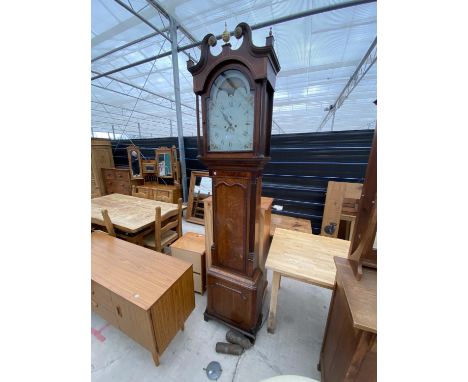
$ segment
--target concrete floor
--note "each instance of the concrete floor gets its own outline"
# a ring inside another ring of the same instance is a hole
[[[239,356],[219,354],[215,352],[215,344],[220,341],[225,342],[226,326],[214,321],[205,322],[203,318],[207,297],[195,293],[195,307],[185,324],[185,330],[179,332],[162,355],[159,368],[154,365],[151,353],[92,312],[92,354],[91,365],[93,382],[107,381],[137,381],[192,382],[209,381],[203,369],[212,361],[216,360],[221,364],[223,371],[218,381],[256,382],[269,377],[284,374],[300,375],[320,380],[320,375],[316,367],[319,357],[331,295],[331,291],[287,278],[282,278],[278,299],[277,326],[275,334],[268,334],[265,322],[257,335],[256,345]],[[183,232],[195,232],[204,233],[204,226],[184,222]],[[264,321],[267,316],[270,297],[270,287],[268,289],[263,309]],[[269,286],[271,283],[271,271],[268,275]]]

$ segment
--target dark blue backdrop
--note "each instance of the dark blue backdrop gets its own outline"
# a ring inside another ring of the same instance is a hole
[[[283,206],[283,210],[275,213],[304,218],[311,220],[314,233],[319,233],[322,220],[326,189],[329,180],[352,182],[363,182],[374,130],[347,131],[295,134],[273,135],[271,141],[271,160],[264,170],[262,195],[275,198],[274,204]],[[176,137],[170,138],[136,139],[131,141],[139,147],[143,155],[154,160],[154,149],[161,146],[178,146],[178,141]],[[197,154],[196,137],[184,137],[187,176],[189,182],[191,170],[206,170],[205,166],[196,159]],[[128,166],[126,147],[131,143],[126,140],[121,140],[117,146],[117,141],[112,141],[115,167]]]

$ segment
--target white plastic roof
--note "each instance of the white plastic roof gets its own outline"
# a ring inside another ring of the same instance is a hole
[[[310,16],[274,25],[272,31],[275,38],[275,48],[281,67],[277,80],[273,116],[273,134],[315,132],[327,113],[324,109],[335,102],[376,36],[376,2]],[[117,137],[134,138],[139,136],[138,123],[142,137],[165,137],[177,135],[177,129],[171,55],[160,59],[120,71],[110,75],[113,79],[102,77],[92,81],[92,126],[95,136],[112,136],[112,125]],[[92,60],[92,76],[171,50],[171,43],[153,29],[114,0],[92,0]],[[149,1],[161,5],[195,40],[200,41],[207,33],[222,34],[225,21],[230,31],[241,21],[251,25],[344,1],[282,0],[271,1],[181,0]],[[376,119],[376,108],[373,102],[377,98],[376,87],[377,68],[375,63],[322,131],[333,130],[373,129]],[[186,69],[187,53],[198,60],[200,49],[194,48],[178,54],[184,137],[196,135],[195,98],[192,88],[192,77]],[[120,0],[161,31],[169,27],[169,20],[145,0]],[[97,57],[111,50],[150,34],[155,36],[101,58]],[[254,44],[263,46],[270,27],[253,31]],[[194,42],[178,29],[178,45],[183,46]],[[231,43],[235,49],[241,42],[231,37]],[[222,41],[212,50],[219,52]],[[130,86],[135,85],[147,91]]]

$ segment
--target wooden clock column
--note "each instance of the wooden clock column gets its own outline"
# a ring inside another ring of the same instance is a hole
[[[229,34],[226,30],[223,35],[224,43],[221,54],[213,57],[209,48],[217,43],[213,34],[206,35],[202,44],[200,61],[195,65],[191,59],[186,64],[194,79],[194,91],[197,96],[197,111],[201,109],[202,119],[202,134],[197,122],[199,158],[208,167],[213,186],[213,228],[212,263],[208,270],[208,301],[204,319],[217,319],[253,338],[260,327],[262,303],[267,282],[259,264],[259,242],[261,234],[259,228],[262,173],[265,164],[269,161],[273,98],[276,76],[280,69],[279,63],[273,48],[273,38],[270,32],[264,47],[253,46],[250,26],[241,22],[233,32],[236,38],[243,38],[242,45],[234,51],[229,43]]]

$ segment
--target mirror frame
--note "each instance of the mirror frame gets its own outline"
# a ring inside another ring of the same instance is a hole
[[[160,148],[155,149],[155,154],[156,168],[157,176],[161,178],[173,178],[174,176],[174,162],[173,153],[171,148],[164,147],[160,147]],[[161,155],[162,154],[168,154],[170,159],[170,164],[171,174],[169,175],[160,175],[159,170],[159,155]]]
[[[193,213],[194,193],[194,189],[196,182],[196,177],[210,177],[208,171],[192,171],[191,174],[190,179],[189,194],[186,213],[186,220],[198,224],[205,225],[204,219],[197,217],[192,214]]]
[[[127,146],[127,154],[128,158],[129,168],[131,179],[143,179],[143,172],[140,149],[137,146],[133,145],[129,145],[131,146]],[[133,174],[132,167],[131,152],[133,151],[137,152],[140,171],[140,175],[138,176],[134,176]]]

